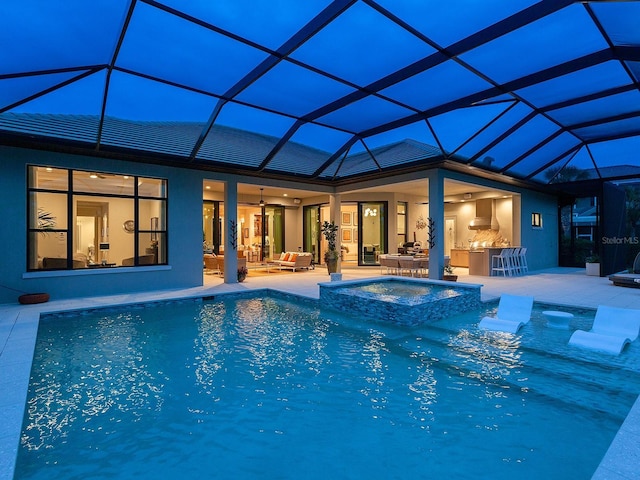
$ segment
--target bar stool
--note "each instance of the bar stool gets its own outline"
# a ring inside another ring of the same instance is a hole
[[[502,272],[503,276],[511,276],[513,273],[512,255],[513,249],[503,249],[499,255],[492,255],[491,262],[491,274]]]
[[[522,273],[527,273],[528,271],[528,266],[526,258],[526,254],[527,248],[525,247],[521,247],[519,253],[519,262]]]
[[[521,265],[519,253],[520,253],[520,249],[521,248],[517,247],[512,249],[511,256],[511,265],[514,275],[518,275],[522,273],[522,267]]]

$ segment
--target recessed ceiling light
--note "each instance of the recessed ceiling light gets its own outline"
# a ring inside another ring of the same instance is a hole
[[[283,194],[284,197],[288,197],[288,194],[286,193]]]
[[[53,169],[51,167],[47,167],[46,170],[48,172],[52,172]]]
[[[208,184],[205,188],[208,190],[211,188]]]
[[[99,176],[95,173],[91,173],[90,176],[90,178],[95,179],[99,178],[97,177]]]
[[[130,177],[128,175],[124,175],[123,179],[124,178],[125,179],[129,179]]]

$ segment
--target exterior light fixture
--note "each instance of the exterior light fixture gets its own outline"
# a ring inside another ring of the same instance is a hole
[[[262,207],[264,207],[265,203],[263,199],[263,188],[260,188],[260,198],[259,205]]]
[[[542,228],[542,217],[541,213],[533,212],[532,215],[532,227],[537,228]]]

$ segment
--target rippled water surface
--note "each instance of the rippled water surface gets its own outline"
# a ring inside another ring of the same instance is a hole
[[[617,359],[579,352],[566,347],[570,332],[546,328],[538,306],[531,321],[517,336],[478,331],[477,322],[493,308],[444,320],[427,327],[409,328],[362,321],[271,298],[194,302],[46,319],[41,321],[16,472],[17,479],[210,478],[311,479],[468,478],[517,479],[590,478],[640,389],[635,344]],[[572,328],[589,324],[594,313],[577,312]]]

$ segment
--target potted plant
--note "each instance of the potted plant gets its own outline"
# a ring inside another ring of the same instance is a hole
[[[245,267],[239,267],[237,270],[237,279],[240,283],[244,281],[248,273],[248,269]]]
[[[585,262],[586,270],[586,274],[592,276],[600,276],[600,257],[596,254],[586,257]]]
[[[328,243],[328,247],[324,254],[324,260],[329,274],[337,272],[337,264],[339,256],[339,253],[336,248],[336,241],[338,226],[332,221],[330,222],[324,221],[321,228],[321,231]]]
[[[454,274],[454,269],[450,264],[446,264],[443,268],[443,280],[450,281],[457,281],[458,276]]]
[[[52,213],[45,210],[41,207],[38,207],[37,214],[37,228],[41,230],[39,233],[45,237],[48,235],[48,231],[53,230],[56,226],[56,218]],[[50,298],[49,293],[28,293],[7,287],[3,287],[21,293],[21,294],[18,298],[19,304],[35,304],[48,302]]]

